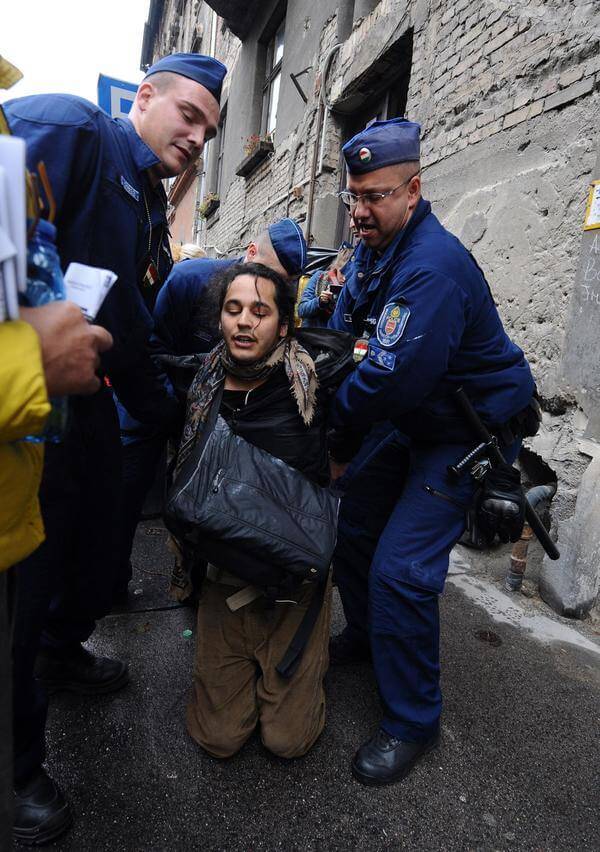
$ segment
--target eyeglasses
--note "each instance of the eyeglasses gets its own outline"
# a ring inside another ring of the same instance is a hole
[[[355,208],[360,201],[366,206],[372,207],[377,205],[385,198],[389,197],[400,188],[408,183],[421,172],[419,170],[393,189],[383,192],[374,192],[357,195],[348,190],[344,190],[338,193],[338,197],[348,209]]]

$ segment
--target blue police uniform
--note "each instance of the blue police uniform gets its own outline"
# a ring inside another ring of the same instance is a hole
[[[506,335],[484,276],[470,253],[438,222],[428,202],[420,198],[409,220],[380,256],[362,242],[357,249],[329,327],[353,333],[359,340],[357,354],[364,357],[339,389],[332,406],[332,426],[367,437],[344,479],[348,490],[342,502],[334,567],[348,624],[345,633],[350,643],[369,643],[383,707],[382,730],[405,743],[426,743],[436,738],[440,717],[438,596],[443,590],[451,550],[464,530],[465,513],[474,496],[474,483],[469,475],[454,483],[447,478],[446,466],[463,457],[476,442],[454,407],[452,392],[463,386],[483,420],[496,431],[529,405],[535,386],[523,353]],[[344,152],[350,173],[362,173],[400,162],[418,160],[418,125],[398,120],[376,123],[345,145]],[[520,444],[518,438],[503,448],[508,461],[514,461]]]
[[[236,263],[243,263],[243,257],[222,259],[187,259],[175,265],[159,295],[154,311],[153,351],[178,355],[186,355],[209,351],[217,342],[213,334],[204,323],[200,326],[192,321],[209,283],[214,277]]]
[[[168,420],[173,413],[174,401],[152,362],[146,345],[152,329],[151,312],[160,284],[168,275],[172,262],[169,251],[165,193],[160,183],[152,189],[146,171],[159,162],[153,151],[143,142],[128,119],[112,119],[98,107],[78,97],[66,95],[34,96],[7,102],[3,107],[13,134],[27,140],[27,166],[34,172],[39,161],[45,162],[57,207],[57,245],[63,268],[73,261],[111,269],[119,277],[102,306],[97,322],[112,332],[114,347],[102,355],[102,365],[119,397],[138,418],[145,421]],[[145,275],[152,260],[158,276]]]
[[[57,243],[63,268],[73,261],[111,269],[119,276],[96,319],[112,333],[115,347],[102,355],[102,367],[121,397],[140,420],[169,422],[177,413],[176,400],[150,358],[147,345],[152,325],[150,310],[156,295],[160,276],[167,276],[171,263],[167,240],[166,201],[162,186],[151,187],[146,170],[159,161],[128,120],[114,120],[88,101],[68,95],[50,95],[11,100],[3,107],[13,134],[27,140],[27,166],[34,171],[41,160],[45,163],[57,207]],[[15,631],[15,758],[17,782],[29,776],[44,759],[44,732],[47,698],[31,675],[38,648],[68,649],[88,639],[98,619],[109,610],[112,598],[112,539],[117,526],[121,492],[121,462],[118,420],[110,392],[106,386],[91,397],[72,399],[69,430],[62,444],[48,444],[40,498],[46,533],[46,542],[19,567],[20,592]],[[145,276],[152,262],[157,276]]]
[[[32,673],[56,686],[90,694],[117,690],[127,682],[127,666],[122,662],[92,655],[80,646],[111,606],[115,566],[113,558],[121,495],[121,454],[117,413],[110,391],[105,386],[91,397],[71,398],[70,425],[62,443],[47,446],[40,500],[47,538],[39,550],[18,567],[19,593],[15,620],[14,657],[15,820],[13,828],[16,838],[41,840],[56,836],[70,825],[70,813],[62,795],[41,768],[45,755],[46,694]],[[56,207],[57,244],[63,268],[73,261],[111,269],[118,277],[96,320],[113,334],[114,348],[102,355],[102,368],[127,408],[140,420],[165,425],[177,417],[177,398],[151,359],[148,344],[152,326],[151,313],[159,287],[171,268],[165,194],[160,182],[151,182],[149,171],[161,161],[143,141],[129,120],[114,120],[86,100],[66,95],[44,95],[9,101],[4,108],[12,133],[26,139],[28,167],[35,172],[41,160],[46,166]],[[147,74],[165,70],[188,77],[202,85],[218,102],[225,66],[213,59],[192,54],[178,54],[156,64]]]

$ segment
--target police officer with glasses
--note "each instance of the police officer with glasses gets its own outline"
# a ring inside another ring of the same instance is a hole
[[[473,501],[477,484],[470,475],[451,480],[446,469],[473,448],[474,437],[456,405],[453,393],[462,386],[485,425],[496,435],[508,464],[516,458],[524,431],[520,427],[534,394],[534,382],[526,358],[505,332],[484,275],[471,254],[440,223],[421,194],[419,125],[402,118],[376,122],[352,138],[343,148],[348,174],[347,189],[339,194],[355,220],[360,242],[329,327],[354,333],[356,369],[342,384],[333,402],[332,464],[347,490],[341,508],[334,568],[348,626],[330,644],[333,664],[372,658],[382,706],[382,718],[376,733],[357,750],[352,765],[353,776],[366,785],[385,785],[401,780],[424,754],[438,744],[441,710],[438,597],[443,590],[451,551],[464,531],[466,512]],[[354,434],[354,448],[361,447],[350,466],[335,437]]]

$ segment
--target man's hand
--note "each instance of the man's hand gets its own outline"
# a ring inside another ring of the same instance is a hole
[[[112,338],[108,331],[98,325],[89,325],[76,305],[67,301],[58,301],[40,307],[32,308],[21,308],[20,317],[34,328],[40,339],[48,396],[61,396],[73,394],[92,394],[100,388],[100,379],[95,375],[100,363],[99,354],[112,346]]]

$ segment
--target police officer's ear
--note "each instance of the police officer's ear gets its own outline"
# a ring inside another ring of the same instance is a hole
[[[146,110],[152,98],[156,92],[155,86],[149,81],[145,79],[138,88],[135,99],[135,103],[138,109],[143,112]]]
[[[257,256],[258,252],[258,248],[255,242],[251,242],[248,247],[246,251],[246,256],[245,258],[246,262],[254,262]]]
[[[412,177],[407,186],[407,195],[410,209],[415,207],[421,195],[421,183],[420,170]]]

